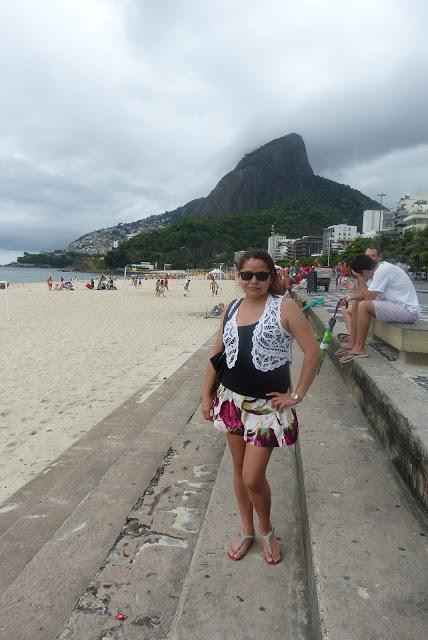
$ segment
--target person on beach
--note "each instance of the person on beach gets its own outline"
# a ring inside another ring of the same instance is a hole
[[[421,312],[415,288],[407,274],[398,266],[385,262],[377,262],[367,255],[362,254],[355,257],[351,264],[352,272],[356,275],[359,287],[344,299],[353,301],[351,312],[351,334],[349,340],[335,354],[340,356],[339,363],[344,364],[349,363],[356,358],[369,357],[365,347],[365,341],[373,318],[386,322],[411,324],[416,322]]]
[[[210,286],[212,296],[214,296],[218,295],[218,285],[214,277],[213,277],[211,281]]]
[[[91,278],[90,283],[86,283],[85,286],[85,287],[89,289],[93,289],[95,288],[95,284],[93,278]]]
[[[190,279],[187,279],[187,280],[183,287],[183,294],[185,298],[190,292]]]
[[[163,296],[164,297],[165,296],[164,292],[164,288],[163,279],[157,279],[155,285],[155,295],[159,297]]]
[[[205,419],[213,422],[215,428],[226,433],[233,461],[233,483],[242,521],[242,535],[229,545],[228,554],[233,561],[244,557],[255,539],[254,522],[254,510],[257,514],[265,561],[272,565],[282,561],[281,551],[270,520],[271,502],[270,488],[265,473],[273,449],[295,442],[297,435],[297,419],[291,410],[302,401],[315,376],[319,361],[319,348],[308,322],[293,299],[277,294],[277,275],[272,257],[266,251],[250,251],[243,255],[238,264],[239,282],[245,297],[232,303],[226,310],[214,347],[214,355],[225,349],[226,365],[220,375],[220,384],[215,392],[216,371],[210,361],[208,365],[202,391],[202,412]],[[300,378],[294,391],[291,390],[289,368],[294,337],[305,354]]]
[[[49,276],[47,280],[48,288],[50,290],[52,290],[53,285],[53,281],[51,276]]]
[[[62,276],[59,283],[57,281],[54,285],[54,290],[63,290],[64,288],[64,279]]]

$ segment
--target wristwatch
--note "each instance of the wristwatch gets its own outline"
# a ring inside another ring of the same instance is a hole
[[[297,392],[293,391],[292,393],[291,391],[291,398],[294,400],[300,400],[300,396],[299,395]]]

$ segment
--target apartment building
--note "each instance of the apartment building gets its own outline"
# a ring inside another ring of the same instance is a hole
[[[344,248],[359,236],[356,225],[339,224],[337,225],[332,225],[326,228],[324,228],[323,233],[322,249],[324,254],[327,254],[331,249],[339,250]]]
[[[273,258],[274,262],[288,260],[292,260],[294,256],[293,246],[295,242],[295,239],[290,239],[285,236],[281,235],[271,235],[268,239],[268,252],[271,256]]]
[[[397,207],[397,224],[403,231],[419,229],[424,229],[428,224],[428,194],[407,194],[399,200]]]

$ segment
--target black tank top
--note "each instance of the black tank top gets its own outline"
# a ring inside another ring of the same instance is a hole
[[[220,382],[227,388],[239,394],[255,398],[267,398],[266,394],[275,391],[283,393],[290,388],[289,362],[271,371],[264,372],[256,369],[253,363],[251,354],[253,333],[258,323],[253,324],[244,326],[238,326],[239,344],[238,355],[234,367],[230,369],[226,366],[220,378]]]

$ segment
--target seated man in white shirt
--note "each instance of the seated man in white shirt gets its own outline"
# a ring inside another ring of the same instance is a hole
[[[347,347],[351,339],[349,338],[351,331],[351,304],[347,307],[343,307],[341,310],[342,315],[346,325],[347,329],[349,335],[344,334],[340,334],[339,340],[344,343]],[[376,263],[380,263],[382,259],[380,252],[376,247],[368,247],[365,251],[365,255],[366,255],[373,259]],[[351,290],[355,292],[358,291],[358,287],[348,280],[345,285],[345,289]]]
[[[400,268],[387,262],[376,263],[373,259],[363,254],[355,257],[351,264],[351,268],[358,280],[358,289],[343,299],[353,301],[351,313],[351,334],[349,342],[336,354],[341,355],[340,362],[344,364],[358,357],[367,357],[368,355],[365,349],[365,342],[372,318],[386,322],[407,323],[414,323],[420,315],[420,308],[415,289],[408,275]],[[366,278],[370,280],[368,288],[366,282]]]

